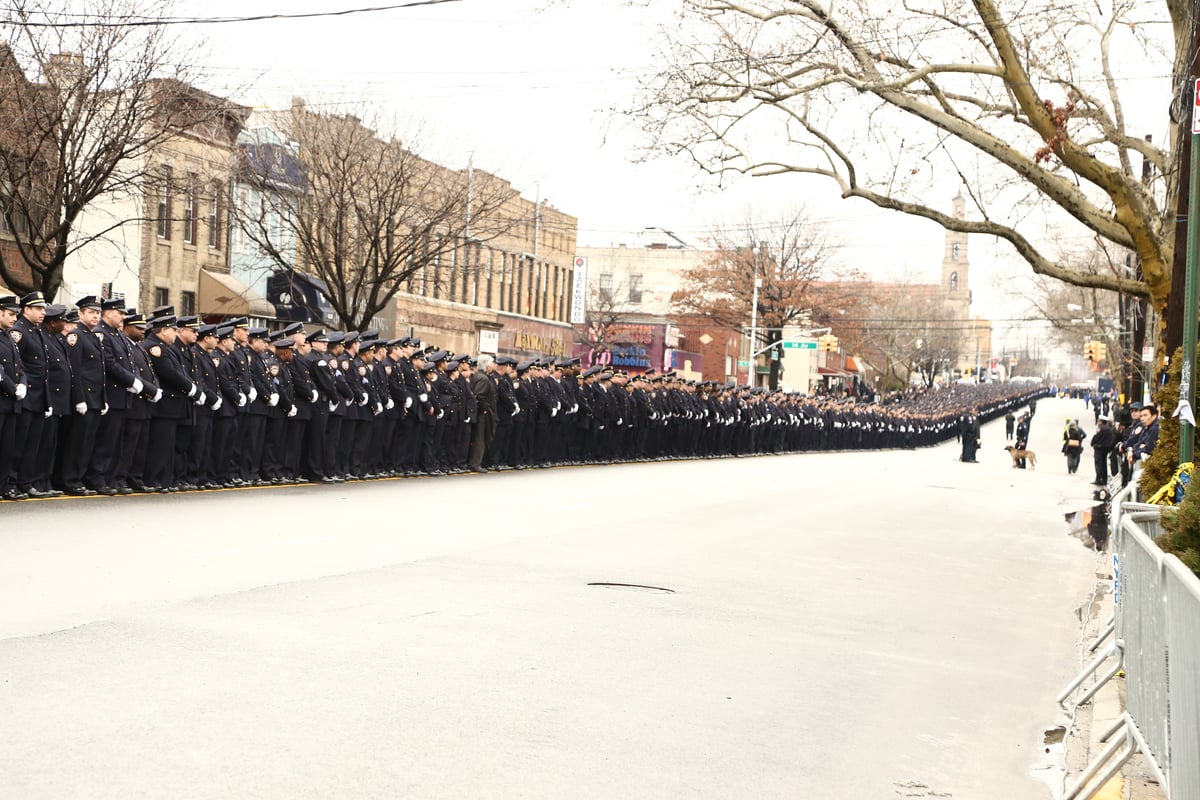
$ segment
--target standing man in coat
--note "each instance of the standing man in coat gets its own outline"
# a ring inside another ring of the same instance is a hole
[[[480,355],[477,361],[478,368],[470,376],[470,389],[476,401],[477,418],[472,429],[468,463],[468,468],[477,473],[487,473],[483,463],[484,455],[495,434],[498,422],[497,395],[496,386],[489,374],[495,370],[494,358],[489,354]]]

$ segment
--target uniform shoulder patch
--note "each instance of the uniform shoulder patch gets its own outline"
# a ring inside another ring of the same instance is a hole
[[[360,366],[358,369],[358,374],[361,376],[365,376],[367,373],[367,368],[364,366]]]
[[[342,360],[340,365],[342,370],[345,372],[349,372],[350,364],[349,360]]]
[[[10,329],[10,335],[14,342],[19,343],[22,339],[22,334],[20,330]]]
[[[75,346],[78,341],[78,334],[74,332],[70,332],[65,338],[66,342],[69,346]]]
[[[318,366],[322,367],[326,367],[327,366],[327,362],[323,360],[317,362]]]
[[[160,345],[154,345],[149,348],[150,355],[156,358],[161,357],[162,353],[162,349]]]
[[[269,367],[269,371],[271,375],[276,376],[279,374],[280,370],[279,365],[273,364]]]

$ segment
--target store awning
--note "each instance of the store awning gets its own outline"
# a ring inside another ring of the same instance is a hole
[[[271,319],[275,318],[275,307],[231,274],[201,270],[199,281],[198,312],[203,315],[244,316]]]
[[[832,368],[818,366],[818,374],[822,376],[835,377],[852,377],[851,373]]]
[[[862,365],[853,357],[847,356],[845,360],[845,368],[848,372],[855,373],[863,373],[864,371]]]

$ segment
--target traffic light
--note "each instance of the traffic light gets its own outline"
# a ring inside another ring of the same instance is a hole
[[[819,350],[827,352],[837,352],[839,339],[831,334],[827,334],[819,337],[818,342]]]
[[[1095,342],[1093,350],[1094,357],[1097,362],[1105,362],[1107,359],[1107,348],[1105,342]]]
[[[1091,341],[1087,341],[1084,346],[1084,353],[1085,357],[1089,362],[1097,360],[1095,350],[1096,342]]]

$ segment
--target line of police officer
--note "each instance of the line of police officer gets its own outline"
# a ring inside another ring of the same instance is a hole
[[[80,299],[72,312],[35,292],[21,298],[0,296],[0,497],[11,500],[59,495],[106,495],[393,476],[659,459],[736,456],[827,449],[915,447],[933,444],[955,434],[959,404],[978,405],[985,420],[1023,403],[1040,390],[981,390],[956,398],[924,397],[918,402],[856,405],[713,382],[684,381],[672,373],[631,376],[598,367],[581,369],[578,359],[528,359],[456,356],[409,337],[383,341],[376,332],[305,332],[298,323],[273,333],[237,318],[217,327],[161,306],[145,317],[116,300]]]

